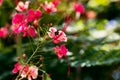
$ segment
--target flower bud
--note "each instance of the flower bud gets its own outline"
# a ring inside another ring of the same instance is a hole
[[[26,58],[26,54],[21,55],[24,57],[22,58]]]

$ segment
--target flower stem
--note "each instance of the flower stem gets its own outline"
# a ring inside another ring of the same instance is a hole
[[[39,48],[39,44],[33,53],[27,61],[26,64],[28,64],[37,51]]]
[[[22,54],[22,41],[21,34],[18,34],[16,38],[16,43],[17,47],[16,45],[17,56],[21,57],[20,58],[20,62],[22,62],[23,59]]]

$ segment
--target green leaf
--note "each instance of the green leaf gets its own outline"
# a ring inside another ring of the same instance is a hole
[[[44,80],[52,80],[49,76],[48,74],[44,73]]]

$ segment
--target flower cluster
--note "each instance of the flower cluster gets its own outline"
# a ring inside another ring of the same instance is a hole
[[[47,15],[50,14],[58,11],[57,8],[58,4],[62,1],[60,0],[53,0],[50,2],[44,1],[44,2],[40,4],[39,8],[35,9],[30,9],[28,8],[30,3],[30,1],[22,2],[23,1],[18,2],[18,3],[15,9],[16,9],[17,12],[13,15],[12,22],[12,26],[11,30],[12,30],[14,34],[21,34],[22,32],[22,36],[25,37],[25,36],[32,37],[37,37],[37,35],[41,35],[40,31],[36,31],[39,30],[37,29],[42,30],[43,26],[42,28],[40,24],[40,28],[39,26],[38,28],[40,20],[42,22],[43,17],[42,16],[42,15],[46,15],[46,14],[43,13],[44,11],[48,14]],[[65,29],[67,28],[66,26],[68,26],[68,23],[67,23],[63,29],[64,30],[57,30],[56,28],[52,27],[50,27],[48,32],[44,32],[53,40],[53,43],[55,43],[56,47],[53,48],[55,49],[53,49],[59,59],[62,59],[64,56],[65,58],[68,52],[68,50],[65,45],[66,44],[61,44],[61,42],[64,43],[62,42],[67,42],[67,38],[65,33]],[[38,46],[37,47],[35,51],[28,60],[25,64],[22,64],[19,62],[14,65],[14,69],[12,71],[14,74],[19,73],[19,77],[21,77],[21,79],[26,78],[29,80],[36,79],[37,79],[38,75],[38,67],[34,65],[30,62],[35,53],[37,52]],[[79,3],[75,3],[73,6],[75,12],[80,13],[84,13],[84,9],[82,5]],[[6,30],[1,28],[0,31],[0,37],[4,37],[3,38],[6,36],[7,32]],[[23,58],[26,58],[26,56],[24,53]],[[58,46],[59,44],[60,42],[60,46]],[[70,21],[65,21],[68,22],[69,22]],[[24,62],[23,60],[22,63]],[[41,16],[42,18],[41,20]],[[45,35],[46,37],[46,34]]]
[[[58,31],[54,28],[52,26],[49,30],[48,34],[50,38],[52,38],[54,43],[57,44],[60,42],[66,42],[67,40],[66,34],[62,31],[61,30],[57,32],[59,33],[56,35],[55,33]],[[55,47],[54,50],[59,59],[60,59],[64,56],[66,56],[66,55],[68,51],[68,50],[63,43],[60,47],[58,46]]]
[[[19,72],[20,72],[20,75],[22,79],[24,78],[28,78],[28,80],[36,79],[38,75],[38,68],[37,67],[33,65],[34,66],[24,65],[23,65],[18,62],[18,64],[17,62],[14,66],[14,69],[11,71],[15,74]]]
[[[22,64],[19,62],[17,62],[14,66],[13,71],[12,69],[12,73],[17,74],[19,72],[20,77],[23,79],[24,78],[28,78],[28,80],[36,79],[38,75],[38,67],[37,67],[34,65]],[[26,57],[26,54],[24,54],[22,55],[23,59],[26,59],[27,55]],[[20,59],[19,55],[18,57],[18,61]]]
[[[28,24],[31,23],[33,23],[37,21],[38,21],[38,20],[42,14],[43,13],[39,10],[34,11],[33,9],[29,9],[27,13],[27,15],[26,15],[22,13],[18,13],[14,14],[12,21],[13,26],[12,29],[14,33],[21,33],[22,31],[23,35],[24,36],[28,36],[35,37],[37,34],[37,32],[35,28],[37,27],[33,24],[33,25]]]
[[[35,37],[37,36],[37,32],[36,29],[38,25],[38,22],[41,16],[42,16],[42,12],[38,9],[36,9],[38,10],[28,9],[30,1],[26,1],[24,4],[22,1],[20,1],[15,9],[19,12],[21,13],[16,13],[13,15],[12,24],[13,25],[11,29],[12,29],[12,30],[15,34],[22,33],[23,33],[24,38],[26,36]],[[57,11],[56,5],[57,6],[60,2],[61,1],[57,2],[56,0],[52,0],[54,1],[47,3],[49,2],[45,1],[43,6],[42,6],[45,11],[49,14]]]

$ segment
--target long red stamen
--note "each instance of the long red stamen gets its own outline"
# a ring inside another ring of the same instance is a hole
[[[66,58],[66,62],[68,66],[68,72],[67,73],[69,77],[71,71],[70,70],[70,65],[68,61],[68,59],[69,58],[65,57]]]
[[[65,32],[68,26],[71,21],[71,16],[69,15],[65,17],[65,24],[62,30],[64,32]]]
[[[16,5],[18,4],[18,0],[14,0]]]

